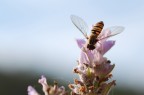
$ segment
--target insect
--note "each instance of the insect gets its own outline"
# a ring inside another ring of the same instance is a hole
[[[114,36],[120,33],[124,30],[124,27],[122,26],[113,26],[108,28],[104,30],[103,29],[104,25],[103,21],[98,22],[92,27],[90,36],[87,36],[87,33],[89,29],[88,30],[88,26],[85,21],[81,18],[77,16],[73,15],[71,15],[71,18],[72,22],[80,31],[85,37],[87,40],[87,48],[90,50],[92,50],[96,48],[95,45],[95,44],[101,40]],[[105,37],[102,37],[103,32],[107,30],[110,30],[111,32],[110,34]]]

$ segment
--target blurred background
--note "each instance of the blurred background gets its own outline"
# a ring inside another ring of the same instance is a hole
[[[125,27],[125,31],[119,35],[118,35],[110,39],[116,40],[116,44],[105,56],[117,65],[116,66],[113,72],[113,77],[112,79],[116,80],[117,85],[111,92],[112,95],[144,95],[144,68],[144,49],[144,42],[143,44],[144,36],[144,5],[143,7],[144,1],[142,0],[79,0],[15,0],[1,0],[0,3],[0,95],[27,95],[27,86],[30,85],[34,86],[42,94],[41,85],[37,83],[37,81],[41,75],[45,75],[47,78],[49,83],[53,83],[53,80],[59,81],[59,85],[66,85],[73,82],[73,78],[78,78],[78,76],[72,73],[72,70],[77,64],[76,60],[78,59],[80,52],[75,40],[77,38],[84,38],[77,28],[73,25],[70,19],[70,15],[74,14],[84,19],[90,27],[97,22],[102,20],[105,24],[105,28],[111,26],[120,25]]]

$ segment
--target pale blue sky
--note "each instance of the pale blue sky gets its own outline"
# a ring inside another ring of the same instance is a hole
[[[142,72],[144,72],[144,59],[144,50],[143,52],[144,44],[143,42],[144,38],[144,1],[140,0],[106,0],[58,0],[1,0],[0,3],[0,65],[1,71],[8,71],[8,67],[15,71],[19,70],[34,69],[40,71],[60,72],[63,73],[62,77],[66,77],[69,73],[73,77],[71,71],[76,65],[76,61],[79,55],[80,49],[76,46],[75,38],[84,38],[71,22],[70,17],[71,13],[77,15],[83,18],[88,24],[90,26],[98,21],[103,20],[105,23],[105,27],[117,25],[121,25],[125,27],[125,31],[121,34],[117,36],[112,38],[116,40],[116,44],[105,56],[109,58],[113,62],[117,65],[114,71],[114,77],[119,83],[119,77],[125,83],[132,87],[135,85],[144,87],[144,76]],[[53,68],[57,66],[60,68]]]

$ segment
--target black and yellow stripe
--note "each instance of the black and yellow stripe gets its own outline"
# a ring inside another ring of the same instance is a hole
[[[96,23],[93,27],[91,31],[92,31],[92,33],[97,35],[98,36],[101,32],[104,26],[104,25],[103,21],[99,21],[101,22]]]
[[[103,21],[99,21],[101,22],[96,23],[93,27],[91,31],[91,34],[88,40],[87,48],[90,50],[91,50],[95,49],[95,45],[98,41],[97,37],[98,37],[102,30],[104,26],[104,25]]]

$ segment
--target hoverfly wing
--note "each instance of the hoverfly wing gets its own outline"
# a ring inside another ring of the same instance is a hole
[[[110,27],[104,30],[103,31],[98,37],[99,40],[107,39],[108,38],[116,35],[119,34],[124,31],[124,27],[122,26],[113,26],[111,27]],[[107,36],[104,36],[104,32],[107,32],[105,31],[110,31],[109,35],[108,33]]]
[[[84,36],[88,39],[87,33],[89,29],[88,30],[88,26],[85,21],[81,18],[77,16],[73,15],[69,16],[71,17],[71,20],[74,25],[79,29]]]

